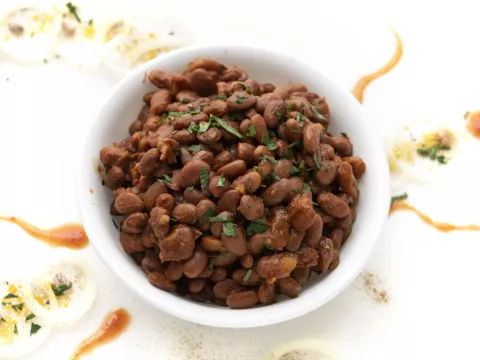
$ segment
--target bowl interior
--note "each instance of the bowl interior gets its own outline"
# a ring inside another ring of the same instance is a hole
[[[136,70],[118,85],[96,120],[87,141],[77,184],[77,194],[83,221],[88,235],[97,251],[110,268],[144,299],[159,309],[186,320],[208,325],[226,327],[246,327],[259,326],[281,322],[304,314],[327,302],[347,286],[359,273],[373,247],[388,213],[389,199],[389,177],[386,159],[374,132],[363,117],[361,107],[354,98],[317,72],[289,57],[264,50],[240,47],[206,47],[184,48],[155,59]],[[367,165],[367,171],[359,186],[361,196],[357,209],[357,217],[352,234],[342,249],[340,264],[336,270],[325,276],[312,276],[297,299],[291,300],[284,299],[270,306],[238,311],[226,309],[206,304],[199,304],[155,288],[148,282],[143,272],[123,251],[118,240],[118,231],[113,224],[109,211],[112,198],[111,191],[102,185],[97,169],[99,151],[102,147],[121,140],[128,136],[128,127],[136,118],[143,104],[142,95],[156,88],[147,81],[143,81],[145,72],[158,68],[168,72],[184,71],[189,62],[200,57],[209,57],[228,65],[236,65],[248,72],[250,78],[279,85],[294,83],[304,83],[310,90],[326,97],[332,116],[330,131],[337,135],[343,132],[349,135],[354,145],[354,155],[363,158]]]

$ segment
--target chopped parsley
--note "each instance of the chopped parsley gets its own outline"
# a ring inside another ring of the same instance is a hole
[[[293,133],[297,133],[300,134],[301,132],[302,131],[295,129],[291,129],[293,130],[289,130]]]
[[[235,103],[239,104],[243,104],[246,100],[247,98],[248,100],[248,96],[242,95],[237,95],[236,98]]]
[[[394,195],[391,199],[391,205],[392,205],[396,202],[398,201],[405,200],[408,198],[408,194],[407,193],[403,193],[403,194],[395,196]]]
[[[243,282],[247,282],[249,279],[253,271],[252,269],[249,269],[243,278]]]
[[[192,152],[195,153],[201,150],[201,146],[199,145],[190,145],[192,146],[188,146],[187,149]]]
[[[325,165],[320,162],[317,156],[317,154],[314,154],[314,161],[316,165],[319,170],[323,170],[321,169],[323,168],[325,172],[328,172],[329,169],[328,166]]]
[[[13,298],[17,298],[18,296],[14,294],[9,293],[9,294],[4,297],[6,299]]]
[[[294,141],[294,142],[288,145],[289,150],[290,149],[294,147],[298,144],[300,144],[300,142],[298,141]]]
[[[274,165],[278,165],[279,161],[274,158],[271,156],[266,156],[262,155],[260,158],[260,160],[264,163],[266,163],[268,161],[274,164]]]
[[[211,258],[209,264],[209,268],[212,272],[213,271],[215,259],[213,258]]]
[[[209,173],[206,166],[203,166],[200,171],[200,178],[201,188],[203,191],[206,187],[207,188],[209,181]]]
[[[209,120],[209,122],[214,121],[223,128],[227,131],[241,139],[244,137],[234,128],[224,120],[215,116],[211,114]]]
[[[18,335],[18,331],[16,323],[14,326],[14,332],[13,330],[14,334]]]
[[[280,179],[280,177],[276,174],[272,173],[271,176],[271,178],[277,181],[281,180]]]
[[[291,103],[287,106],[287,110],[289,111],[293,111],[295,108],[295,103],[293,102]]]
[[[93,19],[91,19],[88,21],[88,25],[91,26],[93,25]]]
[[[66,6],[70,12],[76,19],[80,24],[81,22],[81,20],[77,12],[77,7],[70,2],[69,1],[66,5]]]
[[[273,150],[277,149],[277,145],[275,144],[274,140],[269,137],[265,135],[263,135],[261,141],[261,143],[265,144],[269,150]]]
[[[72,288],[72,284],[71,282],[67,284],[61,284],[57,286],[52,284],[52,289],[56,297],[64,295],[65,291],[66,291]]]
[[[438,152],[452,149],[448,145],[438,144],[430,146],[424,145],[426,144],[421,144],[420,148],[417,148],[417,152],[420,156],[429,158],[433,161],[437,161],[441,164],[445,164],[447,163],[445,155],[439,155]]]
[[[30,336],[31,336],[37,333],[41,328],[41,326],[37,324],[33,323],[32,322],[30,332]]]
[[[196,188],[194,186],[190,186],[186,188],[187,190],[192,191]]]
[[[191,134],[198,132],[199,128],[199,125],[192,121],[190,121],[190,125],[187,129],[187,131]]]
[[[167,182],[171,184],[172,184],[172,180],[170,176],[166,175],[163,175],[164,179],[157,179],[157,181],[162,183]]]
[[[225,95],[218,95],[215,97],[219,100],[223,100],[223,101],[227,100],[228,97]]]
[[[264,219],[259,219],[255,220],[252,220],[248,226],[247,229],[247,236],[251,236],[258,233],[263,233],[267,231],[269,227],[267,221]]]
[[[223,226],[223,233],[227,236],[235,236],[236,234],[235,225],[231,222],[225,222]]]
[[[292,165],[290,173],[292,174],[290,175],[293,175],[299,173],[300,173],[300,171],[296,166]]]
[[[323,115],[319,113],[315,106],[313,106],[312,104],[311,109],[313,113],[319,120],[323,120],[326,121],[326,119]]]
[[[227,216],[212,216],[214,217],[209,217],[208,221],[211,222],[229,222],[230,220],[231,219]]]
[[[33,313],[29,314],[25,319],[25,321],[28,321],[36,317],[37,316]]]
[[[222,173],[217,183],[217,187],[224,187],[226,180],[226,179],[223,173]]]
[[[236,83],[242,84],[244,86],[245,90],[248,94],[253,94],[253,92],[251,88],[245,83],[244,82],[236,81]]]
[[[248,128],[247,136],[252,137],[254,137],[256,134],[256,130],[254,126],[253,125],[249,125]]]
[[[210,207],[209,207],[207,211],[204,215],[202,219],[203,222],[209,222],[211,218],[215,215],[215,211],[214,208]]]
[[[311,189],[308,183],[304,182],[303,187],[305,192],[311,192]]]
[[[296,116],[296,121],[299,122],[307,120],[307,117],[302,114],[299,111]]]
[[[24,304],[23,303],[19,303],[21,304],[11,305],[12,309],[14,309],[16,311],[21,311],[23,308]]]
[[[182,117],[190,115],[195,115],[200,114],[200,111],[196,110],[192,110],[194,111],[186,112],[170,112],[169,111],[168,116],[177,117]]]
[[[211,120],[207,121],[209,122],[204,122],[200,123],[198,131],[200,134],[206,132],[209,128],[211,124]]]

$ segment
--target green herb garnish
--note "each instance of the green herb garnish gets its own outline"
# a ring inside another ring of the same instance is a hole
[[[198,133],[201,133],[199,134],[206,132],[209,128],[211,124],[211,120],[210,120],[206,123],[204,122],[200,123],[198,131]]]
[[[304,182],[303,187],[305,192],[311,192],[311,189],[308,183]]]
[[[260,160],[264,163],[266,163],[268,161],[276,165],[278,165],[279,161],[270,156],[266,156],[262,155],[260,158]]]
[[[187,149],[192,152],[195,153],[201,150],[201,146],[199,145],[190,145],[192,146],[188,146]]]
[[[231,219],[227,216],[213,216],[208,219],[209,222],[229,222],[230,220]]]
[[[227,131],[241,139],[244,137],[238,132],[238,131],[225,121],[222,119],[215,116],[211,114],[209,120],[210,121],[214,121],[223,128]]]
[[[213,258],[211,258],[209,264],[209,268],[212,272],[213,271],[214,265],[214,263],[215,259]]]
[[[297,133],[300,134],[301,132],[302,131],[295,129],[291,129],[293,130],[289,130],[293,133]]]
[[[37,324],[33,323],[32,322],[30,332],[30,336],[31,336],[37,333],[41,328],[41,326]]]
[[[439,155],[438,152],[441,151],[450,150],[451,148],[450,146],[441,144],[438,144],[430,146],[426,146],[425,144],[421,144],[421,147],[417,149],[417,153],[421,156],[430,158],[433,161],[437,161],[441,164],[445,164],[447,163],[446,159],[444,155]]]
[[[217,183],[217,187],[224,187],[226,180],[226,179],[223,173],[222,173]]]
[[[271,175],[270,173],[271,178],[277,181],[281,180],[280,179],[280,177],[276,174],[272,173]]]
[[[251,236],[258,233],[263,233],[267,231],[269,227],[267,221],[264,219],[259,219],[255,220],[252,220],[249,224],[247,228],[247,236]]]
[[[16,323],[14,326],[14,332],[13,330],[14,334],[18,335],[18,331]]]
[[[318,111],[312,104],[311,109],[314,114],[319,120],[323,120],[326,121],[326,120],[325,116],[324,116],[318,112]]]
[[[211,218],[215,215],[215,210],[213,208],[209,207],[207,211],[204,215],[202,219],[203,222],[209,222]]]
[[[229,98],[225,95],[218,95],[215,97],[219,100],[223,100],[224,101],[228,99]]]
[[[341,136],[345,138],[349,138],[347,134],[343,132],[341,132]]]
[[[91,26],[93,25],[93,19],[91,19],[88,21],[88,25]]]
[[[391,199],[391,205],[392,205],[396,202],[398,201],[405,200],[408,198],[408,194],[407,193],[403,193],[403,194],[397,196],[393,196]]]
[[[81,22],[81,20],[79,16],[78,15],[77,11],[77,7],[70,2],[69,1],[66,5],[66,6],[70,12],[76,19],[80,24]]]
[[[247,136],[252,137],[254,137],[256,134],[256,130],[254,126],[253,125],[249,125],[248,128]]]
[[[287,110],[289,111],[293,111],[295,108],[295,103],[293,102],[291,103],[287,106]]]
[[[203,190],[208,186],[209,180],[209,174],[208,170],[206,166],[203,166],[200,171],[200,177],[201,189]]]
[[[252,90],[246,83],[238,81],[235,82],[243,85],[245,89],[244,90],[249,94],[253,94]]]
[[[192,191],[196,188],[193,186],[188,186],[186,189],[190,191]]]
[[[277,145],[275,144],[274,140],[269,138],[268,136],[264,135],[263,134],[261,141],[261,143],[265,144],[269,150],[273,150],[277,149]]]
[[[16,311],[21,311],[23,308],[24,304],[22,303],[14,305],[11,306],[13,310],[14,309]]]
[[[195,115],[200,114],[200,111],[196,110],[192,110],[194,111],[186,112],[170,112],[169,111],[168,116],[177,117],[182,117],[190,115]]]
[[[298,112],[296,116],[296,121],[299,122],[307,120],[307,117],[302,114]]]
[[[37,316],[33,313],[29,314],[25,319],[25,321],[28,321],[36,317]]]
[[[291,170],[291,175],[293,175],[299,173],[300,173],[300,171],[296,166],[292,165]]]
[[[199,129],[199,125],[192,121],[190,121],[190,125],[187,129],[187,131],[191,134],[196,133]]]
[[[328,173],[329,167],[321,163],[318,158],[316,154],[314,154],[314,161],[316,165],[319,170],[322,170],[322,167],[326,173],[327,171]]]
[[[6,299],[13,298],[17,298],[18,296],[14,294],[9,293],[9,294],[4,297]]]
[[[253,271],[252,269],[249,269],[243,278],[243,282],[247,282],[249,279]]]
[[[235,226],[234,224],[230,222],[227,222],[223,224],[223,233],[227,236],[235,236],[236,234]]]
[[[53,285],[51,286],[54,293],[56,297],[64,295],[64,292],[72,288],[72,284],[71,282],[68,284],[61,284],[57,286]]]
[[[236,98],[235,103],[240,104],[244,103],[248,97],[248,96],[241,95],[237,95]]]

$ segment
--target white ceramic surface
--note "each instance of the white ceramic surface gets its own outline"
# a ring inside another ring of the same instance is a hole
[[[184,48],[150,61],[130,74],[118,84],[99,114],[87,139],[76,182],[76,191],[82,219],[87,233],[96,251],[112,271],[118,275],[130,288],[146,301],[157,308],[182,319],[210,326],[239,328],[260,326],[282,322],[302,315],[323,305],[341,292],[359,274],[372,250],[387,217],[390,198],[388,165],[376,133],[369,126],[363,115],[362,108],[352,96],[313,69],[288,56],[261,49],[241,46],[202,46]],[[196,303],[158,289],[149,284],[143,272],[123,251],[118,240],[118,231],[112,223],[109,211],[112,198],[111,191],[102,186],[93,164],[97,162],[99,150],[103,147],[128,136],[128,126],[136,117],[142,105],[142,95],[155,88],[148,82],[142,82],[145,72],[158,68],[168,72],[183,71],[188,63],[197,57],[210,57],[228,65],[237,65],[248,72],[251,78],[280,85],[295,82],[303,83],[311,90],[325,96],[329,104],[332,116],[332,125],[329,129],[335,134],[346,132],[353,141],[355,155],[364,158],[368,170],[359,185],[361,195],[357,210],[357,218],[352,234],[342,250],[340,266],[326,276],[311,278],[297,299],[290,300],[285,299],[270,306],[238,311]]]

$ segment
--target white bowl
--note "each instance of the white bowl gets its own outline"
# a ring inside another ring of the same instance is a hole
[[[257,327],[281,322],[301,316],[325,304],[341,292],[358,276],[374,246],[388,213],[390,197],[389,192],[389,172],[386,158],[375,130],[363,115],[363,109],[349,92],[344,91],[321,74],[291,57],[266,50],[241,46],[202,46],[183,48],[154,59],[132,72],[117,85],[95,121],[87,140],[76,184],[77,195],[84,227],[96,251],[106,264],[140,297],[158,309],[185,320],[211,326],[236,328]],[[297,299],[284,299],[272,305],[243,310],[233,310],[209,304],[197,303],[156,288],[148,282],[144,273],[123,250],[120,244],[118,231],[113,225],[110,214],[111,191],[102,185],[92,163],[98,162],[99,152],[102,147],[127,137],[129,124],[136,118],[143,103],[142,95],[156,88],[147,81],[143,82],[145,72],[159,68],[168,72],[184,71],[188,63],[199,57],[208,57],[229,65],[237,65],[248,72],[249,76],[254,79],[279,85],[295,82],[304,84],[312,91],[325,96],[330,108],[332,119],[330,131],[334,133],[347,132],[354,145],[354,155],[363,158],[367,165],[367,171],[359,185],[361,197],[357,207],[357,218],[350,237],[341,251],[340,266],[325,276],[312,276]]]

